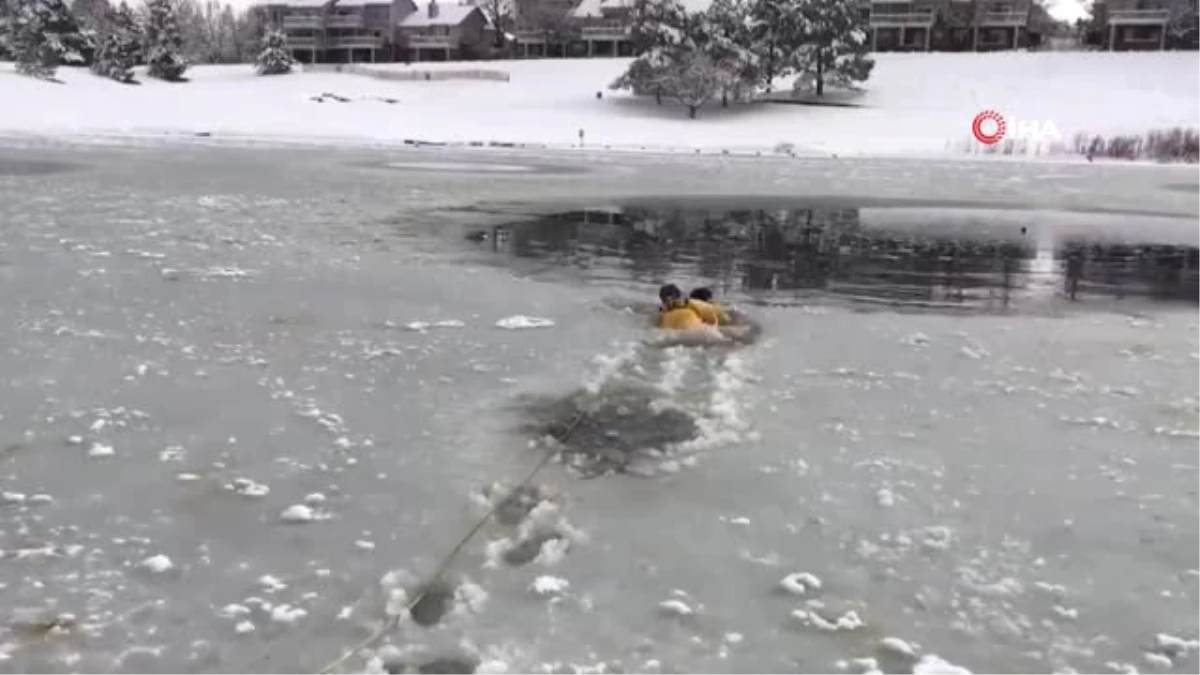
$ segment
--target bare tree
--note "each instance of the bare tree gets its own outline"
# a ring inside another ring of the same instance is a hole
[[[483,0],[482,9],[490,21],[495,31],[495,48],[500,49],[506,45],[506,34],[512,31],[514,19],[514,5],[513,0]]]

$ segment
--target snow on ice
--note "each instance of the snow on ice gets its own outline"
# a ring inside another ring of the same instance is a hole
[[[174,568],[174,565],[170,558],[161,554],[144,559],[139,565],[155,574],[162,574]]]
[[[499,328],[512,330],[517,329],[527,329],[552,327],[556,324],[549,319],[520,315],[515,315],[498,320],[495,325]]]
[[[797,572],[787,575],[780,583],[780,587],[784,590],[791,594],[799,596],[821,589],[822,583],[819,578],[812,574],[807,572]]]
[[[570,584],[566,579],[545,575],[536,578],[530,585],[530,590],[539,595],[544,596],[561,595],[569,588]]]

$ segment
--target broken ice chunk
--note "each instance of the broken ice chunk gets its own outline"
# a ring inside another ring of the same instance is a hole
[[[161,554],[159,554],[145,559],[138,565],[152,572],[158,574],[164,573],[172,569],[174,566],[170,558]]]
[[[794,595],[803,595],[811,591],[819,590],[822,585],[821,581],[813,574],[806,572],[798,572],[787,575],[780,583],[780,586],[786,591]]]

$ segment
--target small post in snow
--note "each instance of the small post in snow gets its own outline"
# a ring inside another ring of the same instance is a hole
[[[579,142],[579,147],[582,148],[584,147],[584,138],[585,134],[584,129],[580,128],[578,132]]]

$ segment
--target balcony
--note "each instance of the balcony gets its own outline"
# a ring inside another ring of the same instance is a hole
[[[320,41],[315,37],[289,37],[287,40],[287,47],[291,49],[315,49],[319,47]]]
[[[935,23],[936,15],[934,9],[914,9],[907,12],[872,12],[869,18],[869,23],[872,28],[891,27],[906,27],[913,26],[930,27]]]
[[[364,15],[356,13],[354,14],[333,14],[326,17],[325,23],[325,27],[330,28],[360,28],[364,27]]]
[[[620,40],[628,38],[630,34],[630,29],[628,24],[621,22],[607,22],[602,24],[584,25],[580,30],[581,35],[585,40],[589,39],[596,40]]]
[[[1109,9],[1108,14],[1108,23],[1114,25],[1160,25],[1168,23],[1170,18],[1170,10],[1164,9],[1134,9],[1130,10],[1120,9]]]
[[[543,31],[533,30],[518,30],[513,33],[517,44],[544,44],[546,41],[546,36]]]
[[[354,36],[340,36],[327,38],[326,47],[330,49],[378,49],[383,47],[384,41],[382,37],[371,35],[358,35]]]
[[[1015,27],[1024,26],[1028,23],[1029,11],[990,11],[979,14],[978,25],[988,27]]]
[[[448,35],[418,34],[410,34],[406,35],[408,47],[416,48],[441,49],[453,49],[458,47],[457,41],[452,36]]]
[[[288,15],[283,18],[282,23],[284,30],[316,30],[324,27],[321,15]]]

